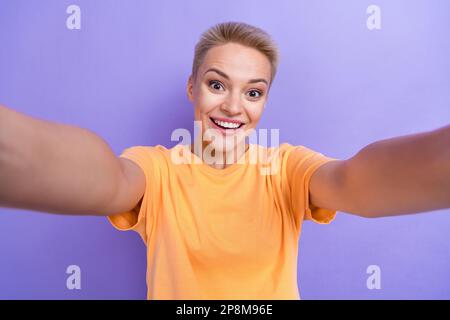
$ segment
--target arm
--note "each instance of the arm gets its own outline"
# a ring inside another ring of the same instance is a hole
[[[346,212],[368,217],[378,217],[421,212],[446,208],[450,208],[450,125],[432,131],[382,140],[368,145],[351,158],[347,160],[329,162],[318,169],[311,178],[310,191],[312,205]]]
[[[0,206],[64,214],[109,215],[133,208],[144,194],[145,182],[144,174],[137,165],[128,159],[117,158],[107,144],[99,137],[92,132],[81,128],[39,120],[0,106]]]

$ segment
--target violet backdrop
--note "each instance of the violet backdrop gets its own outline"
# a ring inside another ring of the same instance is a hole
[[[131,145],[158,145],[173,146],[170,136],[174,129],[183,127],[192,130],[193,108],[185,94],[186,82],[191,70],[194,46],[202,32],[215,23],[227,21],[242,21],[261,27],[273,36],[281,51],[280,66],[259,128],[280,128],[280,142],[304,145],[336,158],[348,158],[366,145],[377,140],[436,128],[450,123],[450,1],[363,1],[270,1],[266,0],[214,1],[185,1],[25,0],[0,0],[0,103],[32,116],[91,129],[107,141],[117,155]],[[305,221],[299,247],[298,282],[302,299],[450,299],[450,209],[430,213],[379,219],[366,219],[340,212],[331,225],[320,225]],[[116,231],[104,217],[79,217],[45,214],[22,210],[0,208],[0,299],[146,299],[145,271],[146,261],[144,244],[136,233]],[[67,290],[65,269],[72,263],[81,267],[82,290]],[[68,30],[66,8],[73,3],[81,8],[81,30]],[[373,4],[381,8],[381,30],[369,30],[366,25],[368,6]],[[366,285],[368,265],[378,265],[381,269],[381,289],[369,290]]]

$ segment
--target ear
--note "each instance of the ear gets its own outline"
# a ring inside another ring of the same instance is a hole
[[[192,103],[194,102],[193,93],[193,84],[194,86],[192,75],[190,75],[188,80],[187,85],[186,91],[189,99]]]

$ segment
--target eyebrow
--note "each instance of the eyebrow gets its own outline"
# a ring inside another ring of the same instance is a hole
[[[206,70],[204,74],[205,74],[210,71],[215,72],[223,77],[228,80],[230,80],[230,77],[222,71],[218,70],[220,69],[212,68],[208,68],[210,69]],[[265,79],[261,78],[256,78],[258,79],[251,79],[247,82],[250,83],[264,82],[268,87],[268,83]]]

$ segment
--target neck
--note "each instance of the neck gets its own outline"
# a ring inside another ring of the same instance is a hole
[[[237,144],[230,150],[218,151],[214,149],[211,152],[207,151],[213,157],[204,156],[204,151],[211,142],[201,142],[197,140],[197,142],[190,145],[191,152],[195,154],[206,164],[214,168],[219,169],[224,169],[231,165],[236,163],[245,153],[248,149],[249,145],[245,143],[245,138],[239,145]],[[220,155],[215,153],[217,152],[223,153]],[[201,148],[195,147],[196,145],[201,146]],[[221,161],[217,159],[223,160]]]

